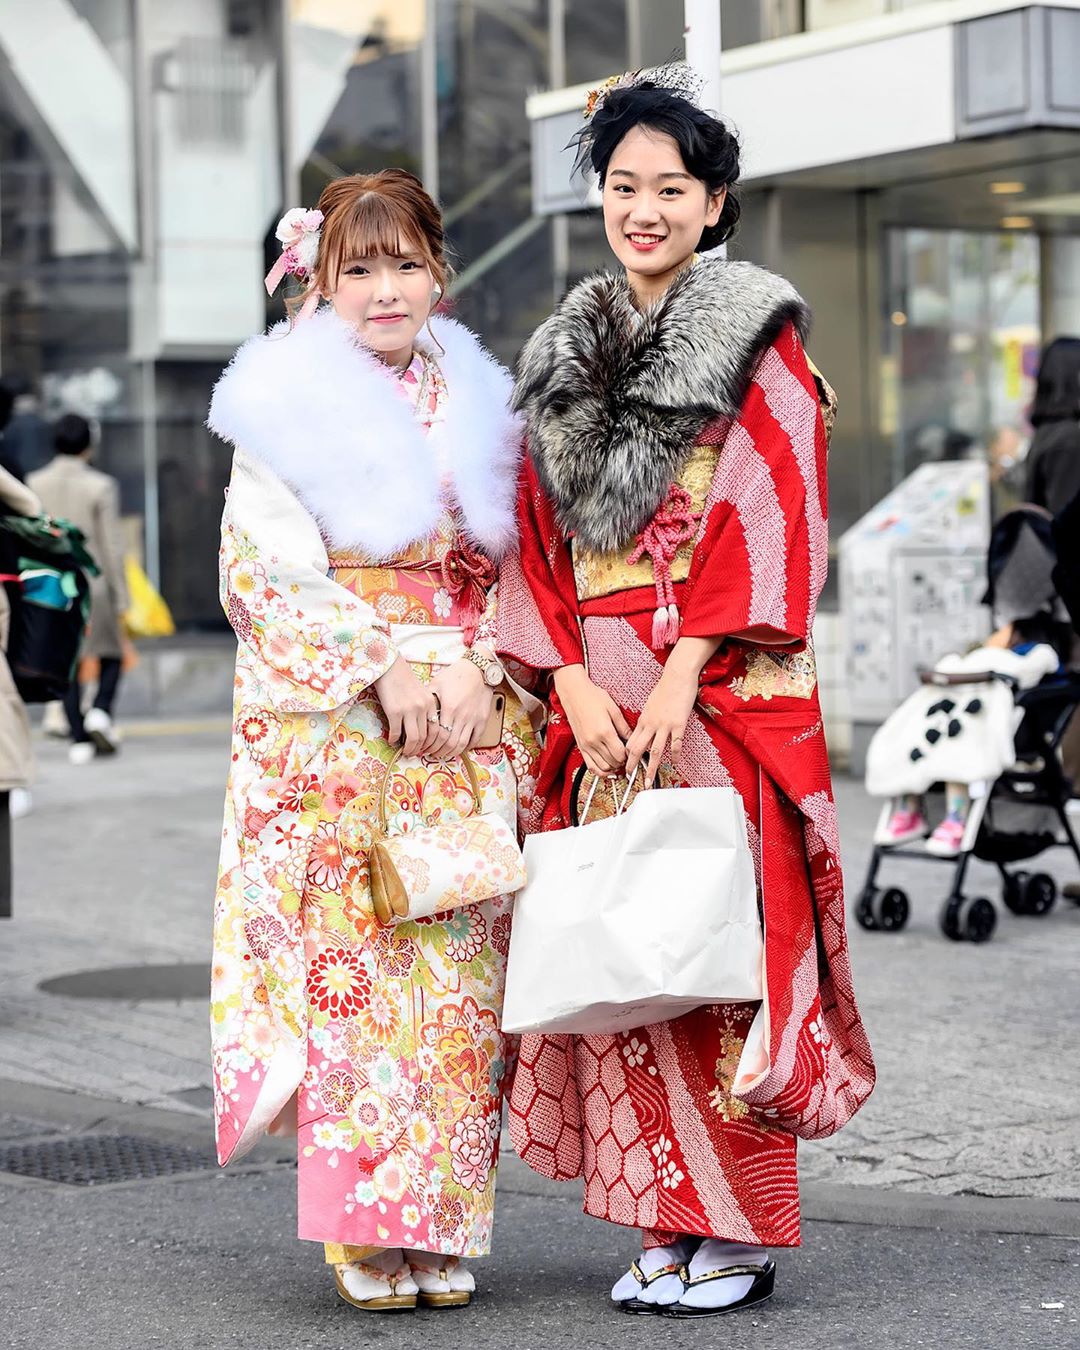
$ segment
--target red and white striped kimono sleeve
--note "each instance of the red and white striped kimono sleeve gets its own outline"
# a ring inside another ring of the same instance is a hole
[[[828,561],[827,476],[827,439],[815,379],[793,325],[788,324],[758,361],[737,418],[717,424],[723,438],[717,469],[705,502],[683,604],[682,633],[689,636],[725,635],[759,644],[799,648],[809,640]]]

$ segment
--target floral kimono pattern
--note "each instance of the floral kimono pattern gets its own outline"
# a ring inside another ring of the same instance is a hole
[[[220,596],[238,637],[233,748],[216,907],[212,1013],[218,1147],[222,1163],[245,1152],[297,1092],[299,1236],[332,1244],[405,1247],[466,1256],[484,1255],[490,1243],[506,1049],[499,1022],[512,902],[506,896],[420,921],[382,928],[373,918],[367,854],[380,792],[388,775],[387,822],[390,833],[471,814],[473,797],[460,765],[397,758],[372,683],[402,655],[423,682],[460,653],[468,618],[466,594],[446,584],[448,556],[461,544],[462,519],[449,500],[432,534],[385,557],[328,546],[312,516],[289,487],[254,457],[238,449],[222,529]],[[484,807],[517,826],[517,769],[526,779],[536,752],[529,720],[509,688],[504,745],[473,753]],[[438,367],[414,367],[388,397],[408,396],[425,427],[436,417]],[[491,630],[497,587],[490,588],[476,640]]]

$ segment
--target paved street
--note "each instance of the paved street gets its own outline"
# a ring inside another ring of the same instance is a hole
[[[803,1250],[782,1256],[777,1298],[768,1309],[738,1322],[741,1343],[766,1347],[1032,1347],[1080,1344],[1080,909],[1061,903],[1045,918],[1020,920],[1003,911],[994,940],[981,947],[948,943],[936,926],[948,869],[898,861],[890,875],[913,896],[913,920],[899,936],[853,932],[857,985],[879,1061],[880,1084],[869,1106],[837,1140],[801,1148],[807,1224]],[[206,1152],[208,1133],[207,1021],[201,998],[227,744],[225,728],[194,724],[184,730],[146,725],[116,760],[70,771],[61,745],[43,744],[34,813],[16,824],[16,919],[0,926],[0,1143],[91,1131],[172,1140]],[[461,1340],[463,1322],[447,1316],[361,1323],[327,1293],[315,1250],[292,1239],[293,1176],[287,1149],[277,1144],[236,1174],[208,1171],[88,1189],[0,1175],[0,1294],[18,1347],[264,1346],[447,1345]],[[580,1216],[575,1188],[546,1186],[510,1157],[501,1174],[497,1252],[479,1276],[484,1297],[466,1317],[473,1344],[623,1346],[654,1338],[714,1344],[726,1322],[686,1327],[619,1317],[604,1307],[605,1288],[633,1246],[624,1235]],[[77,997],[39,989],[40,984],[106,968],[152,965],[154,982],[187,998]],[[837,783],[849,887],[862,877],[875,810],[855,783]],[[992,872],[977,870],[970,890],[998,897]],[[1065,853],[1046,867],[1064,881],[1073,876]]]

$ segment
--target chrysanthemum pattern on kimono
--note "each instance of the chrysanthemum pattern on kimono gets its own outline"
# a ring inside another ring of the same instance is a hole
[[[417,1248],[468,1256],[484,1254],[490,1242],[506,1048],[498,1025],[512,904],[507,895],[430,919],[383,928],[373,918],[369,884],[370,825],[394,752],[372,683],[395,659],[390,623],[461,626],[462,612],[454,597],[441,591],[441,559],[457,538],[457,520],[448,510],[433,536],[390,559],[322,555],[329,576],[282,561],[263,532],[265,511],[250,510],[243,486],[234,475],[222,546],[222,595],[242,643],[237,669],[233,762],[216,914],[213,1017],[219,1149],[224,1159],[245,1143],[264,1099],[277,1100],[274,1085],[291,1072],[299,1084],[299,1235],[324,1242]],[[408,760],[393,770],[388,793],[388,828],[405,832],[425,819],[449,820],[472,813],[470,784],[451,766]],[[537,751],[528,721],[516,700],[508,698],[505,745],[474,754],[484,808],[516,825],[516,764],[527,781]],[[437,398],[443,384],[436,368],[411,368],[402,392]],[[269,512],[294,510],[296,501],[279,482]],[[426,402],[416,413],[426,426],[439,410]],[[420,661],[412,667],[426,682],[436,666]]]

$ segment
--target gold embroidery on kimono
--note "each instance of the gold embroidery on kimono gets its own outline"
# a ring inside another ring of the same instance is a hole
[[[768,701],[775,697],[810,699],[816,687],[816,664],[812,648],[795,653],[754,649],[748,656],[745,674],[734,679],[730,685],[731,692],[744,702],[756,697]]]

